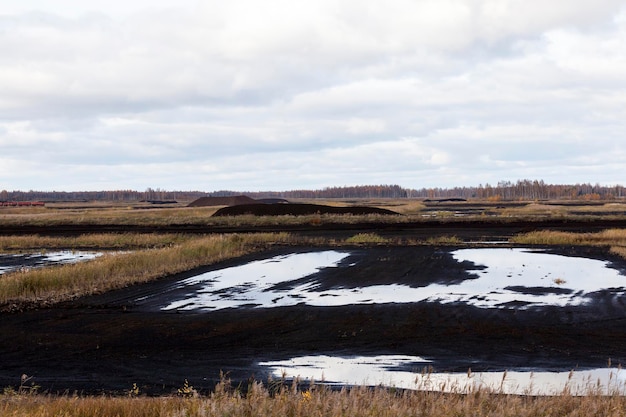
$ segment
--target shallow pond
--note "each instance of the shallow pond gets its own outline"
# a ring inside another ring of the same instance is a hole
[[[178,309],[183,310],[208,309],[213,310],[232,307],[239,307],[249,305],[257,307],[274,307],[291,305],[306,302],[306,291],[303,287],[288,291],[278,290],[272,290],[275,285],[299,279],[314,274],[323,268],[336,266],[338,262],[348,256],[347,252],[327,251],[318,252],[300,253],[278,256],[265,260],[251,262],[245,265],[217,270],[180,281],[178,288],[184,287],[195,288],[192,293],[163,307],[164,310]]]
[[[483,308],[515,308],[520,309],[536,306],[554,305],[559,306],[585,304],[594,292],[608,291],[621,296],[625,293],[626,277],[605,261],[552,254],[537,250],[500,248],[454,250],[451,255],[458,263],[467,265],[465,278],[445,284],[433,282],[415,288],[398,277],[396,283],[391,276],[389,284],[355,286],[336,283],[331,286],[323,285],[324,277],[318,273],[329,268],[341,268],[341,275],[350,281],[351,268],[359,268],[358,262],[350,263],[342,262],[350,256],[350,252],[326,251],[288,254],[209,272],[180,281],[174,288],[178,298],[170,300],[168,304],[160,307],[164,310],[215,310],[234,307],[259,307],[266,308],[304,304],[314,306],[338,306],[355,304],[434,302],[441,303],[464,303]]]
[[[583,304],[589,301],[589,295],[595,292],[608,290],[617,294],[623,294],[626,286],[626,277],[617,270],[610,267],[608,262],[588,258],[565,256],[548,253],[539,250],[495,248],[496,249],[465,249],[454,251],[453,255],[459,262],[468,261],[476,265],[476,269],[472,270],[479,277],[454,285],[430,285],[427,290],[431,293],[427,300],[443,302],[463,302],[485,308],[513,306],[518,307],[548,305],[562,306]]]
[[[509,394],[553,395],[567,392],[575,395],[594,394],[615,394],[624,395],[626,391],[626,370],[619,368],[609,368],[560,372],[547,372],[526,370],[490,372],[434,373],[428,371],[429,361],[421,357],[392,355],[343,357],[322,355],[297,357],[289,360],[261,362],[259,365],[267,367],[274,378],[298,379],[331,385],[352,385],[385,386],[405,389],[442,391],[460,393],[469,393],[479,388]]]
[[[55,251],[53,252],[45,252],[26,254],[0,254],[0,274],[18,270],[27,270],[31,268],[35,268],[58,264],[76,263],[93,259],[101,255],[102,253],[77,251]]]

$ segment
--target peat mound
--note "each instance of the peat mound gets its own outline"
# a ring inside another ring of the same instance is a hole
[[[297,204],[293,203],[273,204],[260,204],[249,204],[226,207],[218,210],[213,216],[232,216],[250,214],[260,216],[297,215],[326,214],[350,214],[355,215],[372,214],[397,215],[398,213],[388,210],[379,208],[363,206],[340,207],[312,204]]]
[[[220,206],[230,206],[246,204],[252,204],[257,203],[257,201],[247,196],[241,195],[240,196],[218,197],[203,197],[199,198],[188,204],[188,207],[197,207]]]
[[[274,204],[281,204],[288,203],[288,200],[280,198],[263,198],[261,199],[257,199],[256,201],[257,203]]]

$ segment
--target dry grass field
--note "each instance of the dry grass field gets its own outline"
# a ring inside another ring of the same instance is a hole
[[[393,210],[399,216],[360,215],[282,216],[260,216],[248,215],[225,217],[211,217],[220,207],[187,207],[182,205],[163,207],[156,207],[144,204],[96,203],[78,203],[50,204],[45,207],[0,207],[0,223],[4,226],[14,226],[27,225],[31,226],[80,225],[141,225],[145,226],[200,225],[210,227],[223,227],[297,225],[306,225],[316,221],[322,224],[347,223],[401,223],[437,221],[477,221],[489,218],[491,222],[534,221],[542,221],[548,219],[595,220],[599,218],[608,219],[626,219],[626,204],[617,202],[603,203],[560,204],[547,202],[464,202],[440,203],[409,199],[382,199],[372,200],[300,200],[295,202],[322,204],[339,207],[358,206],[367,206]]]
[[[199,395],[189,384],[183,384],[176,395],[156,398],[144,397],[130,386],[128,397],[87,397],[75,395],[54,396],[8,393],[0,396],[0,415],[8,417],[202,417],[247,416],[305,417],[316,416],[340,417],[352,416],[393,417],[397,416],[434,417],[528,417],[543,416],[620,417],[626,414],[626,397],[615,395],[602,395],[592,391],[586,396],[576,396],[566,393],[553,396],[532,396],[506,395],[480,389],[470,394],[443,393],[430,391],[401,391],[385,388],[356,387],[333,390],[320,386],[299,390],[294,387],[270,388],[258,382],[251,382],[244,393],[224,383],[219,384],[213,392],[207,395]]]

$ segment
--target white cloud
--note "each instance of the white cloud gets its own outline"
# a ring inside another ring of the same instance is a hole
[[[133,187],[272,189],[312,187],[354,183],[399,183],[411,187],[472,184],[502,179],[539,178],[549,181],[620,182],[624,156],[626,65],[626,12],[621,1],[454,0],[338,1],[217,1],[89,2],[39,0],[0,5],[0,153],[9,167],[29,161],[34,172],[48,172],[37,177],[6,175],[0,188],[52,188],[77,186],[126,188]]]

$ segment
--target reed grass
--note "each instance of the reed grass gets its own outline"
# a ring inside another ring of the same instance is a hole
[[[23,225],[42,226],[49,226],[62,224],[67,225],[104,225],[108,224],[129,225],[172,225],[205,224],[218,209],[214,207],[191,207],[138,209],[131,207],[97,207],[95,208],[51,209],[34,211],[10,211],[0,210],[0,219],[3,224],[17,226]]]
[[[513,243],[522,244],[547,245],[577,245],[604,246],[608,247],[610,252],[626,259],[626,229],[608,229],[603,231],[594,233],[579,233],[555,231],[535,231],[515,236],[509,240]]]
[[[621,257],[626,259],[626,247],[620,246],[615,246],[610,248],[611,253],[613,253]]]
[[[594,233],[579,233],[555,231],[535,231],[515,236],[510,240],[515,243],[528,244],[557,245],[590,245],[609,246],[613,245],[626,246],[626,229],[608,229],[603,231]]]
[[[291,239],[290,235],[283,233],[261,233],[245,235],[238,234],[228,235],[215,235],[192,238],[168,246],[123,253],[106,254],[92,261],[9,273],[2,275],[0,282],[0,305],[9,306],[13,308],[34,303],[41,305],[46,305],[75,298],[80,296],[104,292],[155,279],[201,266],[240,256],[266,248],[275,243],[288,243]]]
[[[439,236],[428,238],[425,243],[426,245],[441,246],[454,246],[463,244],[463,241],[456,236],[452,235],[453,236]]]
[[[330,417],[359,416],[393,417],[397,416],[444,417],[472,416],[477,417],[583,416],[617,417],[626,415],[626,397],[615,395],[599,395],[593,392],[587,395],[577,396],[566,394],[551,396],[536,396],[508,395],[480,389],[468,394],[435,392],[431,391],[408,391],[383,388],[356,387],[332,390],[322,386],[312,386],[304,391],[291,387],[286,387],[273,391],[258,382],[251,382],[245,394],[226,385],[218,385],[213,393],[206,396],[130,397],[98,397],[30,395],[0,395],[0,415],[8,417],[156,417],[270,416],[293,417],[326,416]]]
[[[387,239],[375,233],[359,233],[347,239],[346,238],[345,243],[350,244],[382,244],[389,243],[389,239]]]
[[[0,251],[7,252],[30,250],[53,249],[76,250],[96,249],[125,250],[148,248],[166,247],[182,243],[192,238],[190,235],[178,234],[129,233],[117,234],[103,234],[86,234],[75,236],[65,236],[61,237],[51,236],[29,235],[20,235],[0,236]]]

